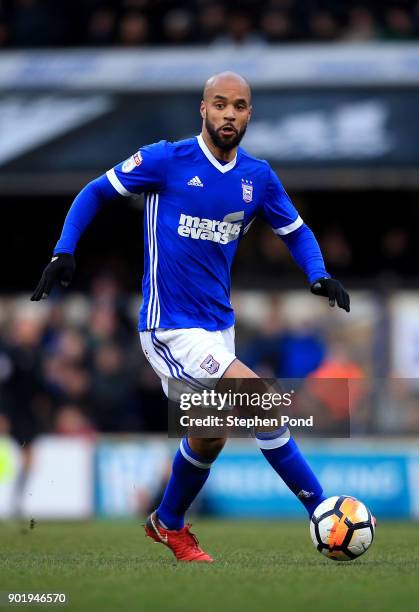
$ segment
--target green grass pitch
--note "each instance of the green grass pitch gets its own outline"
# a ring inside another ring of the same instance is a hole
[[[65,592],[71,600],[64,610],[111,611],[248,612],[263,610],[341,612],[351,611],[384,612],[419,610],[419,524],[384,522],[378,524],[375,542],[370,550],[359,560],[342,564],[323,558],[313,547],[309,536],[308,523],[281,521],[227,521],[198,519],[193,529],[199,536],[202,546],[217,558],[213,565],[177,564],[168,549],[144,537],[140,521],[115,522],[111,521],[80,523],[39,523],[32,528],[14,523],[0,523],[0,589],[3,599],[6,592]],[[36,605],[37,610],[58,608]]]

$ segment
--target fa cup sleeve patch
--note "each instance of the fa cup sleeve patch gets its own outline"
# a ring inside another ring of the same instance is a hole
[[[139,166],[142,162],[142,157],[139,151],[125,161],[122,166],[122,171],[125,173],[131,172],[134,168]]]

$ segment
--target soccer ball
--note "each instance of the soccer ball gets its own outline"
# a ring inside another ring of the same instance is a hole
[[[324,500],[315,510],[310,521],[310,532],[313,543],[317,550],[330,559],[337,561],[347,561],[355,559],[365,553],[373,542],[375,531],[375,520],[368,508],[361,502],[353,497],[347,496],[335,496]]]

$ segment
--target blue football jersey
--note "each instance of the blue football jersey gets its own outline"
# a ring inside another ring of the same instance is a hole
[[[231,266],[240,241],[256,217],[263,217],[278,235],[285,235],[299,228],[303,223],[281,183],[266,161],[254,158],[240,147],[234,160],[223,164],[213,156],[201,136],[177,142],[162,141],[144,147],[128,159],[107,172],[107,177],[118,193],[125,196],[145,194],[143,303],[140,310],[139,331],[161,328],[169,329],[198,327],[208,330],[222,330],[234,324],[234,314],[230,300],[230,276]]]

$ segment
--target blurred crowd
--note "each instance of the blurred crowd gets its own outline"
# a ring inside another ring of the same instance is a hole
[[[360,195],[355,199],[351,193],[335,194],[321,194],[317,198],[293,194],[292,199],[301,216],[313,230],[322,250],[328,272],[342,281],[361,286],[365,283],[370,287],[389,291],[406,283],[417,287],[417,267],[418,247],[410,228],[415,226],[418,220],[417,205],[406,195],[400,200],[405,214],[402,224],[383,216],[375,220],[370,194]],[[305,280],[298,270],[285,245],[271,230],[268,225],[256,222],[238,250],[238,264],[235,270],[235,282],[244,286],[277,286],[281,284],[301,287]],[[394,194],[388,192],[379,198],[391,205]],[[365,225],[354,225],[354,218],[363,218]]]
[[[21,443],[29,442],[40,432],[93,435],[97,432],[140,431],[164,430],[167,426],[166,406],[157,377],[145,363],[140,346],[134,318],[129,308],[129,303],[119,290],[116,280],[108,275],[94,279],[88,301],[84,300],[67,302],[58,298],[38,305],[29,302],[28,297],[2,302],[0,308],[2,319],[0,330],[0,432],[13,434]]]
[[[86,46],[117,45],[121,46],[178,45],[198,44],[231,45],[263,44],[289,42],[370,41],[403,41],[417,38],[419,31],[419,2],[415,0],[366,0],[362,2],[323,0],[244,0],[240,2],[211,0],[188,0],[182,3],[171,0],[59,0],[0,0],[0,46],[9,47]]]
[[[98,433],[167,432],[167,404],[158,378],[143,356],[136,330],[136,315],[139,304],[138,297],[127,296],[114,276],[104,273],[94,278],[88,294],[56,294],[47,301],[33,304],[26,295],[0,298],[0,434],[11,434],[24,446],[40,433],[95,437]],[[301,312],[293,324],[285,315],[279,293],[262,294],[262,302],[255,303],[260,293],[240,292],[233,299],[238,318],[237,355],[262,377],[289,379],[351,379],[350,392],[352,433],[374,433],[378,425],[393,432],[419,431],[417,395],[409,391],[408,386],[398,385],[395,394],[385,393],[384,413],[378,414],[372,400],[371,378],[374,374],[371,350],[373,329],[350,321],[344,332],[341,318],[331,319],[328,306],[315,302],[322,309],[315,316],[307,310],[304,300],[311,299],[307,291],[298,293],[292,311],[298,306]],[[322,404],[323,413],[338,421],[347,416],[347,401],[336,387],[306,387],[306,409]]]

